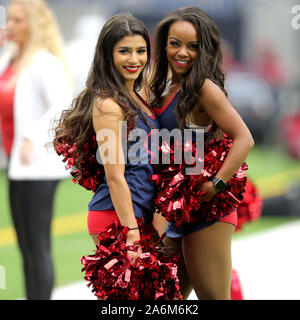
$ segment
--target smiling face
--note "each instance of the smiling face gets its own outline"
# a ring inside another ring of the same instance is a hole
[[[19,4],[15,3],[17,4],[12,4],[8,9],[8,18],[6,28],[7,26],[7,35],[9,40],[13,41],[18,44],[21,48],[24,47],[24,46],[29,39],[30,35],[30,27],[29,23],[28,14],[25,8],[22,4]]]
[[[113,61],[115,69],[118,71],[127,84],[133,85],[134,81],[137,79],[144,68],[147,62],[147,45],[145,39],[140,35],[134,35],[132,36],[126,36],[124,37],[116,43],[113,49]]]
[[[194,26],[191,22],[185,21],[177,21],[172,24],[169,29],[168,37],[167,42],[167,58],[174,77],[175,76],[181,76],[190,70],[199,52],[199,48],[197,32]]]

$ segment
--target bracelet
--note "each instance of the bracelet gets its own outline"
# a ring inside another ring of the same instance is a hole
[[[134,227],[136,228],[129,228],[128,227],[129,231],[139,229],[139,227]]]

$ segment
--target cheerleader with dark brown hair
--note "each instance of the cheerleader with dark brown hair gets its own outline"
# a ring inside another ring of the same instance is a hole
[[[90,202],[87,222],[89,233],[97,247],[95,255],[82,257],[81,261],[84,266],[85,278],[93,288],[96,296],[104,300],[131,299],[172,299],[180,296],[176,279],[176,265],[172,266],[172,261],[162,260],[149,239],[156,234],[152,225],[154,206],[155,187],[150,178],[153,174],[151,144],[152,129],[158,128],[158,121],[153,111],[146,102],[147,98],[144,82],[150,59],[150,44],[148,32],[143,23],[131,15],[125,14],[117,14],[108,20],[101,30],[95,50],[94,58],[84,91],[75,99],[70,109],[64,112],[56,128],[55,148],[58,153],[63,155],[73,169],[72,174],[75,180],[89,190],[93,190],[94,194]],[[169,286],[163,287],[162,283],[166,284],[166,276],[171,281]]]
[[[154,67],[151,85],[151,89],[155,96],[153,103],[161,128],[171,130],[175,128],[186,129],[202,129],[205,133],[205,150],[209,150],[212,143],[230,146],[227,151],[225,159],[221,160],[221,154],[217,154],[218,158],[204,158],[213,162],[220,162],[218,169],[207,179],[195,186],[202,195],[198,196],[198,201],[205,209],[195,211],[202,219],[180,224],[179,220],[173,222],[170,216],[168,225],[165,231],[167,235],[166,242],[169,246],[177,246],[182,255],[182,262],[179,266],[182,292],[186,299],[193,288],[199,299],[230,299],[230,287],[232,270],[231,261],[231,240],[236,224],[236,208],[225,214],[221,209],[221,201],[212,211],[209,206],[212,202],[230,195],[226,190],[230,187],[233,191],[231,182],[232,177],[237,183],[240,179],[236,172],[244,173],[245,167],[244,162],[254,143],[251,135],[244,122],[228,100],[224,85],[224,75],[221,69],[222,57],[219,32],[213,20],[202,10],[196,7],[188,7],[175,10],[171,13],[158,24],[155,40]],[[162,214],[166,216],[171,212],[175,217],[176,209],[170,210],[186,202],[188,206],[187,194],[182,192],[181,198],[170,200],[168,208]],[[163,208],[162,202],[168,197],[161,184],[160,189],[160,198],[155,200],[160,210]],[[234,201],[239,202],[242,191],[242,187],[236,189],[240,198],[235,197]],[[193,181],[200,176],[187,178]],[[157,224],[162,226],[164,222],[160,220]],[[164,181],[164,186],[171,186]],[[163,172],[159,177],[164,178]],[[241,181],[245,183],[245,176]]]

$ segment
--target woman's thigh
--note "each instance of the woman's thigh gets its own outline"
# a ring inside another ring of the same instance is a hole
[[[226,299],[230,299],[231,273],[232,272],[231,255],[231,245],[232,235],[234,231],[234,226],[231,224],[223,222],[217,222],[212,225],[196,232],[186,235],[182,237],[182,249],[186,267],[190,280],[199,299],[217,299],[221,300]]]

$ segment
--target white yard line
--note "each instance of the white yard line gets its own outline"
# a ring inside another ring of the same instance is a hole
[[[296,221],[270,230],[264,231],[239,239],[234,239],[232,246],[232,253],[233,267],[239,274],[245,299],[250,300],[300,300],[300,221]],[[78,300],[95,299],[94,296],[87,287],[85,281],[79,281],[67,286],[56,288],[53,293],[53,299],[72,300]],[[193,291],[188,299],[197,299]]]
[[[280,227],[272,228],[271,230],[257,233],[245,238],[238,239],[233,242],[232,250],[233,266],[239,274],[243,289],[245,299],[250,300],[300,300],[300,221],[295,221]]]

